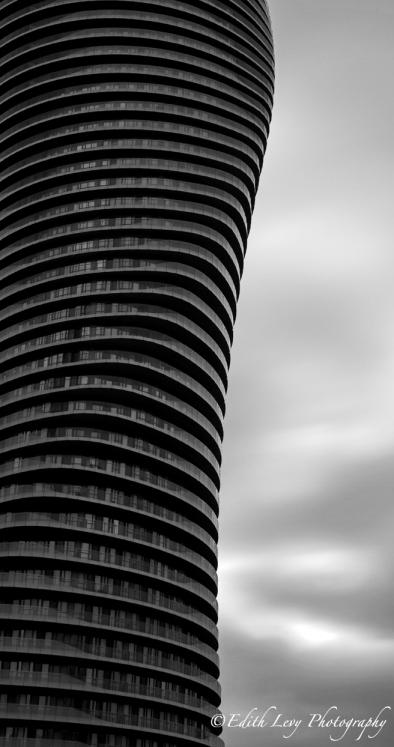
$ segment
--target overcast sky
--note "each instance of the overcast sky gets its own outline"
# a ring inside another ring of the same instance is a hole
[[[388,723],[373,742],[365,736],[356,743],[360,730],[352,730],[339,744],[369,744],[390,747],[394,744],[394,638],[393,630],[394,504],[394,399],[393,94],[394,0],[270,0],[276,51],[276,97],[270,138],[250,237],[235,333],[225,433],[221,496],[220,581],[220,626],[223,708],[225,714],[275,706],[288,718],[302,718],[336,705],[344,718],[374,717],[386,704],[393,707]],[[327,728],[305,729],[303,724],[291,739],[283,739],[279,729],[224,729],[225,747],[321,747],[332,744]]]

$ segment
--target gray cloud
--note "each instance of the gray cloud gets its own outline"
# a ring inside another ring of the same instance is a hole
[[[394,116],[391,75],[394,10],[391,0],[271,0],[277,59],[277,87],[272,129],[248,250],[235,335],[224,448],[221,500],[220,579],[220,610],[223,710],[246,712],[254,706],[277,705],[290,715],[301,717],[336,704],[347,717],[373,716],[388,702],[394,707],[393,567],[394,405],[394,257],[391,251],[393,174],[390,158]],[[287,743],[299,747],[331,745],[325,730],[304,730],[288,741],[274,731],[225,729],[226,747],[278,747]],[[394,714],[381,734],[371,743],[384,747],[394,744]],[[340,743],[354,744],[354,732]]]

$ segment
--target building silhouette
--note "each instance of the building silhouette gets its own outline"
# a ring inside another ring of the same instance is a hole
[[[216,563],[219,475],[228,366],[244,254],[269,126],[273,91],[273,57],[270,24],[264,0],[4,0],[0,4],[0,200],[0,392],[1,402],[0,483],[0,743],[9,747],[179,747],[223,744],[209,720],[219,708]]]

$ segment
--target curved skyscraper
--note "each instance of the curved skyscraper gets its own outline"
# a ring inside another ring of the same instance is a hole
[[[216,546],[222,429],[232,334],[244,254],[269,126],[273,92],[273,57],[270,24],[264,0],[3,0],[0,4],[0,395],[1,399],[0,490],[0,743],[9,747],[183,747],[223,744],[209,721],[221,702],[218,678]]]

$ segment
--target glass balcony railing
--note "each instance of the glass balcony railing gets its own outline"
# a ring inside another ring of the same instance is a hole
[[[146,582],[156,580],[163,582],[167,581],[177,587],[177,591],[183,589],[189,594],[195,595],[197,599],[204,599],[216,612],[217,608],[216,597],[206,586],[163,563],[158,571],[151,568],[149,562],[144,562],[143,558],[138,559],[134,558],[132,562],[128,562],[119,557],[114,560],[100,559],[100,554],[93,550],[76,549],[62,552],[48,547],[48,543],[40,542],[16,541],[18,542],[0,542],[0,557],[15,557],[28,559],[34,557],[38,559],[49,557],[55,560],[74,562],[82,561],[86,563],[86,572],[102,571],[111,572],[121,570],[133,572],[139,571],[146,576]],[[93,567],[89,566],[90,562]]]
[[[155,647],[140,646],[134,647],[128,653],[124,646],[119,650],[107,646],[104,650],[101,645],[93,645],[82,644],[74,646],[55,639],[51,640],[27,638],[19,639],[9,636],[0,636],[0,653],[25,653],[61,656],[66,657],[66,661],[83,658],[84,662],[83,667],[92,666],[97,667],[98,663],[102,664],[107,658],[113,664],[127,664],[138,669],[142,665],[148,669],[160,670],[161,677],[165,677],[166,670],[173,671],[209,685],[216,693],[218,690],[218,683],[216,678],[195,664],[189,664],[178,655],[172,656],[164,652],[159,640]],[[217,664],[213,651],[211,649],[209,659]],[[201,654],[203,643],[195,648]],[[183,651],[184,654],[189,654],[189,660],[193,655],[193,651],[187,652]]]
[[[162,644],[182,647],[184,655],[191,655],[196,652],[207,658],[217,666],[218,662],[218,656],[217,651],[191,632],[186,633],[184,629],[174,624],[167,624],[161,620],[148,616],[144,613],[143,620],[138,618],[138,614],[128,615],[122,612],[119,618],[119,611],[100,607],[94,610],[85,607],[78,612],[72,609],[69,613],[48,608],[44,599],[42,606],[36,603],[6,604],[0,603],[0,619],[13,620],[16,628],[17,621],[25,626],[29,626],[36,621],[47,624],[52,622],[61,623],[66,632],[82,626],[82,629],[90,630],[97,629],[103,634],[126,636],[140,634],[147,637],[148,642],[157,647]],[[220,687],[214,677],[216,688]]]
[[[87,724],[91,726],[98,726],[111,725],[113,729],[119,726],[152,731],[164,736],[176,734],[194,740],[196,744],[201,744],[201,740],[213,747],[223,747],[222,741],[213,735],[208,733],[208,728],[204,726],[198,728],[184,722],[164,719],[140,717],[136,715],[127,716],[121,712],[78,709],[74,707],[41,705],[34,706],[22,705],[11,703],[6,704],[0,703],[0,717],[10,719],[14,718],[18,723],[22,720],[33,722],[50,722],[55,723],[59,721],[74,724]]]
[[[130,514],[143,517],[149,515],[158,517],[173,526],[177,525],[185,531],[202,540],[213,552],[216,558],[217,545],[215,540],[209,533],[194,521],[188,518],[178,511],[170,509],[159,503],[155,503],[136,493],[127,493],[113,488],[103,489],[95,485],[77,484],[49,484],[36,481],[26,485],[16,483],[0,488],[0,503],[8,503],[14,506],[15,502],[26,497],[49,497],[54,500],[67,498],[72,498],[77,506],[79,498],[92,503],[91,510],[96,509],[101,517],[103,509],[102,503],[112,506],[120,507],[125,511],[128,518]],[[217,527],[217,520],[215,514],[212,518],[212,524],[215,531]],[[88,526],[95,528],[95,520]]]
[[[112,536],[154,545],[162,549],[162,551],[178,557],[180,559],[185,558],[207,572],[211,579],[216,580],[216,571],[212,564],[200,553],[195,552],[183,544],[175,541],[160,532],[150,530],[142,526],[111,520],[105,517],[88,518],[82,514],[79,516],[40,512],[20,512],[16,513],[0,514],[0,527],[5,528],[26,526],[49,527],[61,529],[88,530],[96,540],[105,539]]]
[[[201,626],[217,638],[217,627],[211,618],[175,597],[167,595],[155,589],[140,586],[134,583],[127,588],[124,583],[116,588],[103,579],[99,581],[91,581],[65,580],[47,575],[43,572],[37,573],[33,572],[12,571],[8,572],[0,572],[0,587],[5,588],[52,589],[59,591],[77,592],[87,592],[94,596],[107,596],[115,602],[124,601],[140,602],[145,606],[165,610],[171,615],[179,615]]]
[[[66,688],[71,691],[84,691],[93,695],[97,692],[106,692],[110,694],[126,694],[132,698],[148,698],[160,701],[160,707],[165,707],[165,701],[178,705],[187,706],[210,716],[214,715],[217,711],[214,705],[207,702],[204,698],[185,694],[175,688],[171,688],[168,682],[168,687],[162,688],[145,686],[139,683],[134,684],[120,681],[115,683],[112,679],[80,678],[61,673],[57,674],[21,671],[17,672],[0,671],[0,686],[7,687],[10,683],[14,687],[20,685],[27,689],[30,686],[60,689]],[[152,704],[158,706],[157,702]]]

